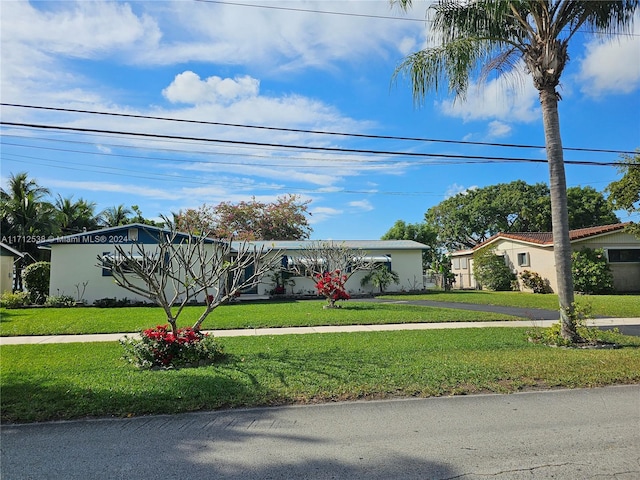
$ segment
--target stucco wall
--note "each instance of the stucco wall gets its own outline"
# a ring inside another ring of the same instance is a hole
[[[99,255],[114,252],[114,245],[72,244],[57,244],[52,246],[51,265],[50,295],[69,295],[77,298],[76,283],[82,292],[82,282],[88,282],[82,299],[91,305],[96,299],[108,298],[127,298],[133,301],[149,301],[144,298],[116,285],[111,276],[103,276],[101,268],[97,266]],[[386,288],[388,292],[411,290],[416,286],[422,289],[422,263],[420,250],[369,251],[369,255],[390,255],[392,259],[392,270],[399,274],[400,285],[393,284]],[[292,277],[294,284],[285,286],[287,293],[301,294],[315,293],[314,283],[310,278]],[[374,287],[370,285],[361,288],[360,280],[367,272],[356,272],[345,285],[350,293],[369,293],[374,291]],[[267,295],[274,287],[273,282],[266,275],[258,286],[257,291],[258,295]],[[147,245],[147,249],[152,252],[155,245]],[[295,254],[284,251],[277,254],[280,255]]]
[[[102,276],[102,268],[98,267],[98,256],[107,253],[114,253],[114,245],[85,245],[61,244],[52,246],[51,253],[50,295],[69,295],[76,298],[77,294],[76,284],[78,284],[82,294],[82,283],[88,282],[82,299],[91,305],[96,299],[109,298],[127,298],[134,301],[149,301],[115,284],[112,276]]]
[[[375,256],[389,255],[391,259],[391,269],[399,275],[399,284],[390,284],[385,291],[390,292],[410,291],[416,289],[423,289],[422,253],[418,250],[368,250],[366,255]],[[312,279],[305,277],[291,277],[286,287],[286,294],[316,294],[315,283]],[[351,275],[345,286],[349,294],[359,294],[378,293],[379,290],[371,285],[361,286],[360,282],[367,273],[366,271],[357,271]],[[266,276],[258,287],[258,295],[268,295],[275,285]],[[296,257],[296,252],[284,250],[277,254]]]
[[[496,254],[504,254],[512,271],[518,275],[526,270],[538,273],[541,277],[548,280],[551,291],[557,291],[557,284],[555,270],[555,261],[552,247],[525,243],[508,239],[499,239],[491,244],[496,250]],[[573,242],[572,247],[573,251],[578,251],[584,248],[599,249],[613,249],[640,248],[640,241],[632,235],[621,232],[615,233]],[[614,287],[617,292],[623,292],[640,291],[640,262],[617,263],[613,262],[610,265],[614,279]],[[453,288],[476,288],[476,283],[472,273],[472,252],[464,255],[457,255],[451,258],[466,258],[470,267],[466,270],[459,268],[452,269],[452,273],[456,274],[456,283]],[[529,252],[529,266],[518,266],[518,254]],[[520,288],[524,291],[529,290],[524,287],[519,278]]]
[[[617,292],[635,292],[640,291],[640,262],[624,262],[622,263],[610,262],[610,266],[614,277],[614,287]],[[630,234],[622,232],[619,232],[606,236],[597,237],[580,242],[574,245],[574,250],[579,250],[584,247],[595,249],[604,249],[605,251],[609,249],[635,249],[640,248],[640,240]]]
[[[7,255],[0,255],[0,293],[7,291],[11,292],[13,287],[13,273],[14,257]]]

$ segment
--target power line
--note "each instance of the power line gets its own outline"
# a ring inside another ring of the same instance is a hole
[[[329,15],[344,16],[358,17],[379,19],[408,21],[425,23],[426,19],[421,19],[406,17],[385,16],[381,15],[363,14],[348,12],[342,12],[323,10],[319,10],[298,8],[269,5],[252,4],[236,2],[213,0],[195,0],[196,2],[236,6],[254,8],[268,9],[273,10],[290,11],[306,13],[313,13]]]
[[[155,116],[89,110],[7,103],[0,103],[0,106],[4,106],[71,113],[77,113],[108,116],[173,122],[193,124],[210,125],[286,132],[291,133],[301,133],[371,139],[408,141],[483,146],[516,148],[537,149],[544,149],[546,146],[501,143],[481,142],[415,137],[367,134],[301,129],[258,125],[229,123]],[[574,147],[562,147],[566,151],[573,151],[597,153],[628,154],[634,155],[636,151],[605,149],[597,149]]]
[[[467,155],[439,154],[377,150],[344,148],[338,147],[320,147],[304,145],[296,145],[221,139],[143,133],[139,132],[131,132],[50,125],[0,121],[0,125],[21,127],[38,128],[47,130],[70,131],[84,133],[100,133],[130,136],[138,138],[157,138],[177,140],[184,140],[215,143],[237,145],[248,145],[308,151],[339,153],[354,153],[376,155],[397,156],[413,158],[477,159],[480,163],[509,162],[540,163],[547,163],[547,159],[539,159],[508,157],[498,157]],[[620,162],[600,162],[581,160],[565,160],[565,164],[600,166],[621,166],[626,164]]]
[[[408,21],[426,23],[433,23],[433,20],[428,18],[421,19],[417,18],[378,15],[366,14],[360,14],[349,12],[343,12],[324,10],[307,9],[270,5],[254,4],[216,0],[193,0],[197,2],[217,4],[252,8],[299,12],[306,13],[312,13],[328,15],[360,17],[378,19]],[[616,32],[607,32],[607,35],[636,36],[640,36],[640,34]],[[578,29],[581,33],[598,34],[604,33],[592,30],[584,30]]]

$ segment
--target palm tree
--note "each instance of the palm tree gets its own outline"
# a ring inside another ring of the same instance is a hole
[[[44,200],[49,194],[49,190],[40,186],[35,180],[29,179],[26,171],[16,174],[11,174],[8,183],[8,190],[0,189],[0,212],[2,216],[2,236],[7,239],[9,244],[21,252],[29,254],[29,258],[34,261],[42,257],[41,252],[37,247],[37,241],[42,240],[54,233],[55,224],[52,205]],[[17,265],[14,288],[21,289],[20,265]]]
[[[125,225],[131,221],[128,216],[132,214],[132,211],[124,206],[125,205],[121,204],[116,207],[110,207],[104,210],[101,214],[102,220],[102,224],[107,227],[113,227],[123,225]]]
[[[384,293],[386,287],[392,283],[399,284],[399,276],[396,272],[391,270],[385,265],[378,265],[378,266],[369,271],[361,280],[361,286],[365,286],[370,283],[374,286],[379,288],[380,294]]]
[[[518,73],[519,61],[523,62],[539,93],[541,106],[549,170],[554,250],[563,337],[572,341],[578,340],[573,312],[574,295],[571,271],[571,249],[569,231],[565,172],[558,109],[559,94],[557,90],[563,70],[568,61],[568,43],[582,27],[608,36],[629,32],[639,0],[605,1],[546,0],[468,0],[464,1],[440,0],[429,7],[432,17],[436,45],[412,54],[405,58],[396,69],[394,78],[401,74],[407,75],[412,85],[414,100],[421,103],[429,90],[439,91],[444,83],[457,98],[465,97],[471,74],[481,67],[480,79],[484,80],[490,71]],[[411,6],[411,0],[390,0],[408,10]]]
[[[59,226],[63,235],[78,233],[84,230],[92,230],[97,228],[99,221],[99,216],[95,214],[96,203],[87,201],[81,198],[77,201],[73,201],[73,196],[63,198],[59,193],[54,204],[57,211],[57,218]]]

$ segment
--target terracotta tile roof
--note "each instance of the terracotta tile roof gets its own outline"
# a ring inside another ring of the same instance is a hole
[[[553,245],[553,237],[551,232],[519,232],[517,233],[499,233],[491,237],[485,241],[475,246],[474,250],[498,238],[507,238],[542,245]],[[571,230],[569,233],[570,241],[578,240],[598,235],[615,232],[623,229],[632,222],[614,224]]]

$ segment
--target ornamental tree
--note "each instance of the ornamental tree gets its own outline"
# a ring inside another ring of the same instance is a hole
[[[313,241],[298,252],[296,257],[287,262],[285,270],[297,276],[306,276],[316,282],[316,289],[329,300],[330,305],[333,305],[331,297],[323,294],[318,287],[318,279],[324,279],[325,274],[336,275],[335,272],[339,272],[340,282],[345,295],[346,291],[344,285],[355,272],[360,270],[371,269],[373,265],[367,255],[362,249],[349,247],[345,242],[339,243],[332,241]]]
[[[116,284],[129,291],[146,298],[162,307],[174,335],[178,331],[177,320],[186,305],[205,299],[203,311],[191,328],[199,331],[203,322],[214,309],[238,296],[241,290],[255,286],[267,272],[271,270],[279,260],[277,252],[272,256],[272,249],[257,248],[244,241],[232,246],[231,239],[212,239],[207,236],[207,232],[197,235],[191,232],[177,232],[174,223],[163,217],[168,228],[146,231],[157,239],[157,244],[150,246],[136,241],[129,245],[115,245],[115,255],[98,256],[99,267],[110,271]]]
[[[189,209],[174,214],[174,219],[180,230],[201,233],[210,231],[213,238],[224,238],[233,237],[240,240],[296,240],[308,238],[311,231],[307,218],[307,209],[308,201],[302,201],[298,195],[285,195],[270,203],[260,202],[254,198],[250,201],[243,201],[236,204],[224,202],[215,206],[203,205],[197,209]]]
[[[345,283],[349,277],[338,269],[331,272],[326,272],[323,274],[316,274],[315,278],[316,282],[315,286],[318,293],[326,298],[328,302],[328,308],[336,308],[335,302],[339,300],[347,300],[351,298],[345,289]]]

